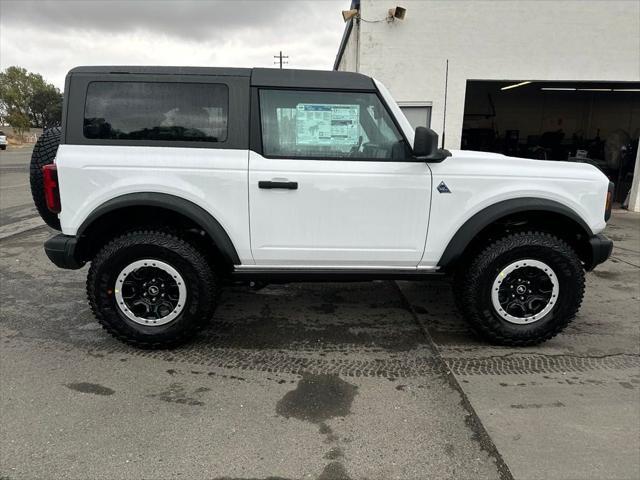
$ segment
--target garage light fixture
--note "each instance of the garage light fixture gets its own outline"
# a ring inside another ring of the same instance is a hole
[[[541,90],[548,91],[573,91],[596,92],[640,92],[640,89],[629,88],[629,89],[604,88],[586,88],[564,87],[542,87]]]
[[[343,10],[342,12],[343,20],[346,22],[352,18],[357,16],[359,12],[358,9],[351,9],[349,10]]]
[[[515,88],[526,85],[532,83],[531,81],[524,81],[519,83],[506,86],[501,88],[501,90],[507,90]]]
[[[393,21],[396,19],[402,20],[404,19],[406,14],[406,10],[405,8],[400,6],[395,6],[397,7],[391,8],[388,11],[388,15],[387,20],[389,21]]]
[[[361,17],[358,9],[343,10],[342,12],[343,20],[346,22],[354,18],[357,20],[367,23],[378,23],[386,21],[388,23],[395,21],[396,19],[401,20],[405,19],[406,13],[406,8],[399,6],[388,9],[388,14],[385,19],[375,20],[368,20]]]

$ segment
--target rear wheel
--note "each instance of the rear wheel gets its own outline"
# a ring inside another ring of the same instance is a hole
[[[584,290],[584,272],[579,259],[571,247],[555,236],[539,232],[524,232],[510,235],[496,241],[471,260],[469,265],[458,270],[454,284],[457,303],[465,318],[477,332],[493,343],[503,345],[522,346],[538,344],[551,338],[563,330],[575,316],[582,301]]]
[[[103,247],[92,262],[87,281],[87,291],[91,307],[98,320],[108,332],[124,342],[143,348],[167,348],[183,343],[194,335],[211,317],[214,312],[217,281],[210,262],[196,246],[185,240],[167,232],[150,230],[130,232],[116,238]]]

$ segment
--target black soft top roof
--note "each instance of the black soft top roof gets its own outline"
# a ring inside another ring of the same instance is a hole
[[[71,70],[68,75],[81,74],[92,74],[103,75],[114,74],[169,75],[201,75],[250,77],[252,86],[277,87],[322,88],[333,88],[363,90],[371,90],[375,89],[374,83],[370,77],[358,73],[335,71],[283,69],[259,68],[230,68],[208,67],[174,67],[152,66],[80,66]]]
[[[361,74],[352,72],[309,70],[269,69],[267,68],[253,68],[251,76],[251,86],[285,87],[316,88],[333,88],[363,90],[372,90],[376,88],[373,81],[370,77]]]

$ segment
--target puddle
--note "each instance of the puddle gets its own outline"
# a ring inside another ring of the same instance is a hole
[[[83,393],[87,393],[106,396],[114,394],[115,392],[114,390],[103,386],[98,384],[84,382],[74,383],[64,385],[70,389]]]
[[[351,480],[342,464],[338,462],[332,462],[327,464],[323,471],[317,480]]]
[[[303,378],[298,383],[296,389],[288,392],[278,403],[276,407],[277,414],[287,418],[294,418],[315,423],[320,423],[335,417],[343,417],[349,415],[352,403],[357,391],[357,387],[341,379],[336,375],[325,375],[303,374]]]

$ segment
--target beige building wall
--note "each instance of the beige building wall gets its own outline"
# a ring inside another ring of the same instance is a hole
[[[446,146],[454,149],[460,147],[466,85],[466,80],[640,81],[640,4],[637,0],[491,1],[473,0],[433,1],[361,0],[361,18],[375,23],[362,21],[354,26],[339,66],[340,70],[358,71],[375,77],[384,83],[399,102],[432,102],[432,127],[441,134],[443,123],[446,60],[449,59],[449,71],[446,128],[447,132]],[[388,9],[397,3],[407,9],[406,18],[392,22],[385,21]]]
[[[375,77],[385,84],[398,102],[423,102],[432,105],[431,127],[442,135],[444,117],[445,72],[447,59],[449,63],[445,148],[460,148],[467,80],[630,81],[640,81],[640,2],[636,0],[516,0],[453,0],[449,1],[417,0],[360,0],[361,21],[355,22],[338,66],[339,70],[357,71]],[[405,20],[385,21],[388,9],[397,4],[406,8]]]

